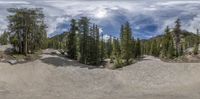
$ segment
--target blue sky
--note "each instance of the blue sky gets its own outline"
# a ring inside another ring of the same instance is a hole
[[[46,20],[45,20],[48,25],[47,31],[49,36],[61,33],[64,31],[68,30],[69,26],[69,22],[71,18],[77,18],[82,16],[86,16],[90,18],[91,22],[98,24],[101,28],[101,32],[105,34],[105,39],[109,35],[118,36],[120,29],[120,25],[128,21],[130,22],[133,32],[134,38],[141,38],[145,39],[150,38],[163,33],[163,31],[167,25],[173,27],[174,21],[178,18],[180,18],[182,22],[182,29],[184,29],[193,32],[198,28],[200,28],[200,0],[97,0],[40,0],[0,0],[0,32],[6,29],[7,21],[6,16],[10,14],[6,10],[7,8],[14,7],[20,8],[21,7],[27,7],[32,8],[37,7],[44,8],[44,12],[46,16]]]

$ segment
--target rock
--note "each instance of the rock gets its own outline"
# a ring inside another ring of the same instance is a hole
[[[4,57],[3,59],[2,57],[1,61],[5,61]]]
[[[51,52],[52,55],[55,55],[57,53],[55,52]]]
[[[13,65],[17,63],[17,60],[8,60],[8,64],[9,62],[12,66]]]
[[[58,51],[63,55],[64,55],[65,51],[62,49]]]
[[[62,54],[58,51],[56,50],[50,53],[53,55],[60,55]]]
[[[105,66],[101,65],[100,68],[105,68]]]
[[[55,53],[58,55],[62,54],[60,52],[56,50]]]
[[[64,56],[68,56],[68,55],[65,51]]]
[[[22,62],[26,61],[24,60],[26,59],[20,59],[17,61]]]

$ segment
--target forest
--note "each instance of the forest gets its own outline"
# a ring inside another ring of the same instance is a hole
[[[183,56],[188,48],[193,48],[192,55],[197,55],[199,52],[199,48],[200,38],[199,31],[200,30],[196,29],[196,33],[192,33],[185,30],[181,28],[181,19],[174,20],[174,28],[168,28],[172,26],[167,26],[161,35],[148,39],[140,39],[134,37],[134,31],[132,31],[132,26],[127,22],[121,23],[121,25],[119,37],[117,37],[110,35],[109,39],[104,39],[104,34],[100,33],[98,24],[92,23],[90,22],[90,18],[86,17],[82,17],[78,19],[71,19],[70,24],[69,31],[66,31],[63,33],[50,38],[47,37],[47,30],[48,26],[45,22],[45,16],[41,8],[11,8],[7,10],[10,14],[7,18],[9,23],[8,24],[7,30],[2,33],[0,40],[1,45],[12,44],[14,48],[14,52],[25,56],[29,54],[32,54],[39,50],[44,49],[50,48],[62,50],[66,57],[70,58],[74,60],[78,60],[79,62],[84,64],[97,66],[102,64],[106,59],[109,59],[109,62],[114,64],[115,68],[118,68],[132,64],[136,61],[140,59],[145,55],[150,55],[164,59],[168,59],[172,60]]]

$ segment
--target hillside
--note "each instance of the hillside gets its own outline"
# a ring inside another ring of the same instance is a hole
[[[189,38],[187,39],[192,38],[193,38],[193,39],[199,36],[197,36],[197,35],[191,32],[189,32],[185,30],[181,31],[183,32],[180,32],[181,37],[184,38]],[[142,39],[142,41],[146,41],[157,40],[162,39],[164,35],[162,34],[163,35],[158,35],[149,39]]]
[[[142,48],[143,54],[153,55],[157,57],[162,57],[167,58],[167,57],[171,59],[179,57],[183,55],[188,54],[187,51],[187,49],[191,48],[194,49],[195,45],[196,47],[198,42],[199,42],[200,37],[196,34],[183,30],[178,34],[179,36],[178,38],[173,36],[174,35],[176,35],[173,32],[168,29],[166,34],[166,31],[165,34],[156,36],[156,37],[151,38],[146,40],[142,40]],[[177,54],[178,52],[179,54],[179,55]],[[193,53],[192,51],[191,54]],[[177,42],[178,39],[178,43]],[[197,52],[198,54],[198,51]]]
[[[67,36],[69,33],[68,32],[64,32],[64,33],[56,35],[50,38],[49,37],[47,41],[48,43],[48,48],[61,49],[65,49],[66,48],[66,44]]]

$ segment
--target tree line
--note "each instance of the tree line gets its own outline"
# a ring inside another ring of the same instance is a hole
[[[170,29],[168,25],[165,30],[163,35],[155,37],[155,38],[148,40],[143,41],[143,54],[152,55],[158,57],[170,59],[173,59],[182,56],[186,53],[187,48],[189,48],[193,47],[193,52],[191,53],[195,55],[199,53],[198,50],[199,52],[199,31],[197,28],[197,32],[196,34],[192,33],[186,31],[181,29],[181,23],[180,19],[177,19],[175,22],[175,27],[171,28]]]
[[[81,17],[83,18],[77,20],[73,19],[71,21],[71,26],[70,31],[67,37],[67,44],[66,42],[68,57],[69,57],[73,59],[79,60],[81,63],[93,65],[98,65],[107,58],[117,66],[120,66],[127,65],[131,64],[134,58],[137,58],[141,56],[141,43],[139,39],[135,41],[132,34],[132,30],[130,25],[127,21],[124,25],[121,26],[121,30],[120,37],[114,37],[110,36],[109,40],[104,40],[103,36],[104,35],[99,33],[99,28],[96,24],[91,24],[88,18],[86,17]]]
[[[39,49],[48,48],[63,49],[67,54],[69,58],[77,60],[83,64],[94,65],[101,65],[105,59],[110,59],[110,62],[115,64],[116,67],[120,67],[128,65],[133,63],[135,59],[141,58],[144,55],[152,55],[158,57],[171,59],[176,58],[183,55],[186,52],[184,52],[187,48],[194,47],[193,54],[198,54],[199,42],[199,31],[197,28],[197,34],[190,33],[181,29],[181,23],[180,19],[177,19],[173,28],[166,27],[164,34],[147,40],[142,40],[135,38],[131,26],[129,22],[122,24],[120,30],[119,28],[120,33],[119,37],[110,36],[108,39],[104,39],[104,34],[99,31],[100,27],[96,24],[90,22],[90,19],[86,17],[82,17],[78,19],[71,19],[69,30],[60,35],[57,35],[51,38],[47,38],[47,32],[46,30],[47,26],[44,21],[45,17],[41,8],[30,8],[32,9],[24,8],[11,8],[7,10],[12,14],[8,16],[9,25],[8,23],[8,31],[2,34],[0,38],[1,43],[4,44],[11,43],[14,47],[17,53],[26,55],[33,53]]]

